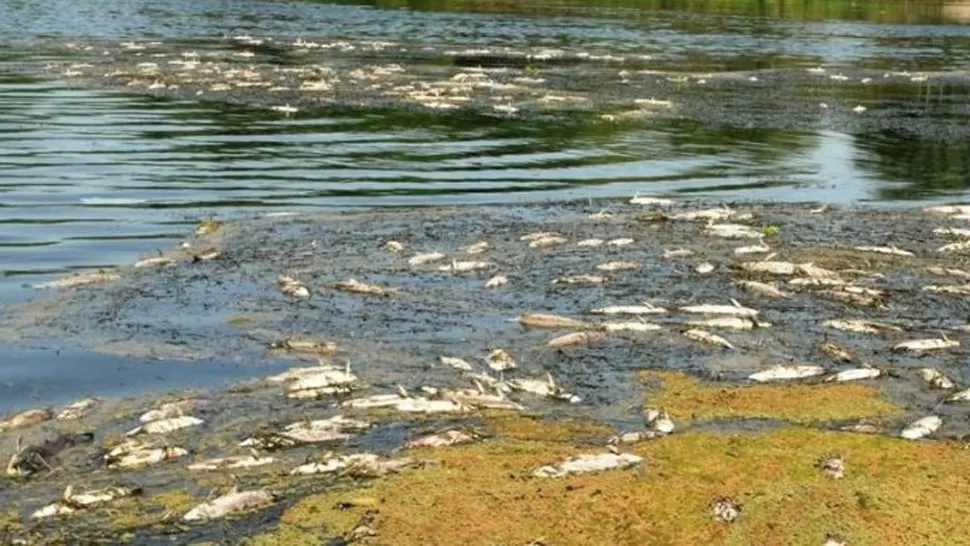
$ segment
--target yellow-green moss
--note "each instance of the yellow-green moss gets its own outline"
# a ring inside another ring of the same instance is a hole
[[[500,436],[520,440],[534,440],[577,443],[582,443],[595,441],[604,442],[614,433],[609,427],[587,421],[568,420],[558,421],[550,421],[506,414],[494,414],[486,417],[485,421],[489,430]]]
[[[202,236],[214,233],[219,230],[221,226],[221,222],[213,219],[207,219],[198,223],[195,229],[195,234]]]
[[[899,413],[899,408],[883,398],[878,389],[864,385],[843,383],[829,383],[817,385],[793,384],[776,384],[733,386],[706,384],[683,374],[675,372],[650,371],[641,373],[641,378],[648,386],[646,401],[649,406],[665,408],[675,420],[689,419],[704,420],[731,418],[751,418],[778,419],[798,423],[805,423],[883,417]]]

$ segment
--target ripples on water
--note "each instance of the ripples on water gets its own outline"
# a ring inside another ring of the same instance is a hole
[[[580,116],[540,122],[367,110],[332,111],[292,117],[237,106],[157,99],[114,92],[72,89],[63,83],[15,74],[0,67],[0,268],[7,280],[0,283],[0,303],[25,296],[19,285],[71,270],[131,263],[139,255],[176,244],[198,218],[332,207],[515,201],[531,199],[627,195],[637,192],[704,192],[769,199],[847,201],[910,198],[938,190],[962,189],[968,185],[965,146],[914,145],[896,136],[706,128],[679,122],[647,123],[622,131]],[[965,64],[970,53],[968,28],[950,24],[941,10],[904,11],[895,4],[876,12],[848,8],[845,18],[936,23],[922,26],[823,20],[809,12],[787,20],[739,9],[731,13],[659,12],[647,4],[589,8],[573,4],[424,2],[409,10],[303,2],[253,2],[177,1],[154,5],[126,2],[44,0],[7,3],[0,27],[0,51],[13,61],[43,55],[36,45],[72,39],[215,38],[235,34],[347,37],[456,45],[568,45],[643,52],[699,68],[762,68],[796,57],[810,63],[854,62],[860,66],[947,70]]]

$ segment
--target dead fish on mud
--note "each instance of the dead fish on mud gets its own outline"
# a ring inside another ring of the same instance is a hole
[[[933,206],[924,208],[923,211],[931,214],[948,215],[970,215],[970,205],[941,205],[937,206]]]
[[[577,242],[575,246],[588,248],[591,247],[597,247],[601,246],[607,242],[603,239],[595,238],[589,238]]]
[[[684,336],[689,339],[695,341],[723,347],[729,349],[735,349],[734,345],[724,338],[718,335],[699,329],[691,329],[683,332]]]
[[[50,504],[33,512],[30,517],[34,519],[40,519],[58,516],[67,516],[88,507],[109,502],[113,500],[141,494],[142,490],[140,487],[112,486],[97,490],[92,490],[85,493],[74,493],[72,487],[68,486],[64,491],[61,500]]]
[[[291,277],[283,275],[285,276],[279,276],[277,280],[277,288],[285,295],[298,299],[308,299],[311,295],[309,288],[301,282]]]
[[[702,274],[706,274],[710,273],[714,271],[715,267],[714,265],[708,262],[705,262],[698,265],[694,268],[695,272]]]
[[[446,258],[445,254],[438,252],[431,252],[427,253],[418,254],[408,259],[408,264],[411,266],[418,266],[439,261]]]
[[[616,469],[626,469],[642,463],[642,457],[636,455],[623,453],[602,453],[600,454],[585,454],[570,458],[555,466],[544,466],[536,470],[533,475],[540,478],[555,478],[578,474],[583,474]]]
[[[970,401],[970,388],[956,392],[945,398],[943,402],[948,403],[961,402]]]
[[[420,461],[408,458],[381,460],[378,455],[370,453],[361,453],[329,458],[321,463],[308,463],[297,467],[290,473],[294,475],[338,474],[359,477],[373,477],[385,475],[389,473],[398,472],[406,468],[425,464],[430,461]]]
[[[918,354],[930,351],[959,347],[960,343],[957,341],[948,339],[945,335],[938,339],[928,339],[912,340],[900,343],[894,346],[893,350],[899,352],[906,351]]]
[[[910,424],[900,432],[900,437],[905,439],[916,440],[934,433],[942,426],[943,422],[939,416],[935,415],[931,415],[917,420]]]
[[[403,243],[394,240],[390,240],[385,242],[382,248],[387,251],[393,253],[398,253],[404,250],[405,247]]]
[[[828,357],[838,362],[849,363],[855,360],[853,356],[845,349],[831,342],[824,342],[819,346],[819,350]]]
[[[557,400],[565,401],[569,403],[579,403],[583,400],[577,395],[567,392],[561,385],[557,384],[551,374],[547,374],[546,381],[533,379],[512,379],[506,383],[514,390],[522,391]]]
[[[776,275],[794,275],[796,272],[796,265],[790,262],[774,261],[766,261],[744,262],[740,263],[736,266],[743,270],[754,273],[764,273]]]
[[[464,250],[468,254],[478,254],[483,253],[489,250],[491,245],[486,241],[481,241],[471,245]]]
[[[473,369],[472,365],[463,359],[454,357],[440,356],[438,360],[440,364],[456,369],[468,371],[472,371]]]
[[[321,395],[342,394],[349,392],[358,379],[350,370],[349,361],[343,369],[327,366],[319,366],[314,373],[305,373],[285,385],[285,394],[287,398],[313,398]]]
[[[586,322],[571,318],[557,315],[536,313],[525,313],[517,319],[523,326],[535,328],[554,328],[552,329],[564,328],[573,329],[584,328],[588,326]]]
[[[504,391],[511,390],[507,383],[502,383],[500,387],[493,387],[496,394],[489,394],[481,383],[476,381],[476,389],[446,389],[439,392],[440,397],[454,403],[463,408],[471,408],[516,411],[521,411],[525,409],[523,406],[507,398]]]
[[[139,421],[143,423],[183,416],[185,412],[191,411],[205,406],[209,403],[207,400],[197,399],[186,399],[162,404],[159,408],[145,412],[139,417]]]
[[[568,239],[556,233],[548,232],[540,232],[521,237],[520,240],[528,242],[528,246],[531,248],[544,248],[567,243]]]
[[[560,277],[553,280],[551,284],[589,285],[601,284],[607,281],[605,277],[594,275],[579,275],[573,276]]]
[[[338,350],[338,346],[335,342],[295,339],[282,339],[273,341],[269,345],[270,349],[287,351],[310,354],[321,354],[323,355],[330,354]]]
[[[628,201],[631,204],[661,206],[669,206],[674,204],[674,201],[670,199],[648,196],[642,196],[636,195]]]
[[[819,366],[807,365],[786,366],[778,365],[750,375],[747,377],[753,381],[760,382],[781,381],[803,379],[818,376],[825,373],[825,369]]]
[[[133,436],[141,434],[164,434],[181,429],[200,425],[205,422],[201,419],[190,416],[178,416],[150,421],[127,432],[125,436]]]
[[[194,471],[208,471],[230,469],[248,468],[270,464],[277,460],[272,457],[260,457],[256,455],[247,455],[243,456],[233,456],[209,459],[190,464],[187,468]]]
[[[479,261],[457,261],[453,260],[450,264],[438,267],[438,270],[444,272],[461,273],[474,271],[491,268],[495,265],[491,262]]]
[[[827,376],[823,381],[830,382],[841,382],[880,378],[883,372],[877,368],[871,367],[859,367],[840,371],[834,374]]]
[[[927,285],[922,288],[923,291],[939,294],[942,294],[958,296],[970,296],[970,286],[964,285]]]
[[[682,248],[678,248],[680,249],[665,250],[662,256],[665,259],[670,260],[690,257],[694,255],[694,251],[688,249]]]
[[[644,412],[644,417],[648,427],[654,431],[664,435],[672,433],[675,429],[675,424],[665,409],[647,408]]]
[[[825,474],[833,479],[842,479],[845,474],[844,462],[841,456],[837,455],[822,456],[817,462],[815,466]]]
[[[496,288],[502,286],[507,285],[509,281],[507,277],[503,275],[496,275],[487,280],[484,285],[485,288]]]
[[[354,279],[350,279],[345,281],[340,281],[327,286],[334,290],[345,292],[360,294],[380,296],[389,296],[395,293],[397,290],[361,282]]]
[[[878,334],[888,332],[898,332],[903,330],[901,328],[891,325],[865,320],[843,319],[831,319],[823,322],[823,326],[844,331],[857,333]]]
[[[708,224],[705,228],[706,233],[713,236],[731,239],[749,238],[756,239],[763,237],[762,232],[749,226],[741,224]]]
[[[267,507],[277,500],[273,494],[264,489],[239,492],[234,486],[228,493],[215,499],[198,505],[185,514],[182,519],[186,522],[202,522],[225,517],[230,515]]]
[[[452,429],[436,434],[425,436],[409,441],[405,446],[409,448],[433,448],[451,446],[471,443],[480,439],[481,437],[473,432],[455,429]]]
[[[924,381],[926,382],[933,388],[944,390],[949,390],[957,387],[953,381],[940,371],[934,368],[922,368],[917,371],[917,375]]]
[[[752,254],[767,253],[771,251],[771,247],[768,246],[762,242],[761,243],[754,245],[743,246],[734,248],[733,253],[738,256]]]
[[[601,323],[596,327],[608,333],[640,332],[657,331],[662,329],[660,325],[646,322],[642,321],[611,322]]]
[[[727,523],[733,523],[740,515],[741,509],[741,505],[729,497],[721,497],[712,502],[712,510],[716,519]]]
[[[660,307],[654,306],[648,303],[641,305],[620,305],[597,308],[590,311],[591,314],[601,314],[612,315],[616,314],[637,315],[660,314],[666,313],[667,309]]]
[[[970,241],[963,241],[961,242],[951,243],[937,248],[936,252],[962,252],[970,249]]]
[[[58,420],[73,420],[80,419],[86,413],[100,403],[100,400],[96,398],[86,398],[73,403],[61,409],[57,414],[55,418]]]
[[[725,207],[714,208],[695,211],[687,211],[674,214],[669,217],[675,220],[693,221],[698,220],[719,221],[727,219],[737,214],[735,210]]]
[[[899,256],[913,256],[916,255],[912,252],[900,249],[894,246],[856,246],[852,249],[863,252],[868,252]]]
[[[640,267],[640,263],[629,261],[610,261],[597,265],[596,268],[601,271],[608,272],[625,271],[637,269]]]
[[[155,447],[150,444],[138,443],[134,444],[122,444],[110,450],[103,456],[108,469],[128,469],[145,467],[188,455],[188,451],[180,447],[172,446]]]
[[[759,311],[749,308],[741,306],[738,302],[732,300],[732,305],[724,305],[708,304],[679,307],[680,311],[688,313],[716,315],[727,315],[741,317],[755,318],[759,313]]]
[[[154,257],[144,258],[135,262],[133,266],[135,268],[143,268],[167,266],[174,264],[174,260],[170,258],[162,256],[156,256]]]
[[[557,337],[548,341],[545,346],[552,348],[558,348],[570,346],[587,345],[603,339],[604,335],[599,332],[585,331],[587,332],[575,332]]]
[[[22,446],[19,437],[17,443],[17,450],[11,457],[6,468],[7,475],[13,477],[26,477],[45,470],[53,470],[50,462],[62,451],[80,443],[91,443],[94,439],[94,434],[89,432],[76,434],[72,433],[61,434],[40,444],[34,444]]]
[[[58,289],[71,288],[88,285],[105,283],[115,281],[120,279],[119,275],[110,273],[98,272],[97,273],[81,274],[72,276],[57,280],[33,285],[34,288],[42,289],[53,288]]]
[[[502,372],[516,368],[516,362],[510,353],[502,349],[493,349],[488,355],[486,359],[489,368],[497,372]]]
[[[720,328],[736,330],[750,330],[756,328],[766,328],[771,326],[771,323],[762,322],[749,317],[733,317],[726,316],[722,317],[717,317],[701,320],[687,321],[686,324],[693,326],[701,326],[711,328]]]
[[[881,302],[880,298],[853,291],[847,291],[843,289],[834,289],[832,290],[822,290],[814,293],[818,296],[843,303],[865,307],[874,307],[881,306]],[[844,285],[839,288],[845,288]]]
[[[50,409],[33,409],[22,412],[0,421],[0,432],[2,432],[30,426],[52,419],[54,415]]]
[[[951,268],[946,268],[933,266],[927,268],[927,272],[939,276],[952,276],[970,279],[970,272],[961,269]]]
[[[353,435],[349,433],[362,431],[371,427],[371,423],[347,418],[341,415],[337,415],[328,419],[296,422],[286,426],[282,432],[258,433],[240,443],[240,447],[253,447],[263,449],[272,450],[291,447],[295,445],[349,440]]]
[[[741,288],[750,293],[763,296],[778,298],[787,298],[790,296],[788,293],[784,292],[772,284],[755,281],[738,281],[737,283]]]

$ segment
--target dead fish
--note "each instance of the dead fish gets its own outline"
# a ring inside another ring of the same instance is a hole
[[[899,436],[905,439],[916,440],[934,433],[942,426],[943,422],[940,416],[934,415],[930,415],[917,420],[913,422],[903,429]]]
[[[586,322],[567,317],[549,314],[531,313],[525,313],[517,319],[524,326],[535,328],[570,328],[574,329],[589,326]]]
[[[174,446],[165,446],[157,448],[147,448],[124,452],[118,456],[110,457],[106,457],[106,461],[108,469],[134,468],[138,468],[152,465],[188,455],[188,451],[182,448]]]
[[[577,276],[570,276],[557,278],[552,281],[552,284],[578,284],[582,285],[601,284],[607,281],[605,277],[594,275],[579,275]]]
[[[483,287],[488,288],[495,288],[506,285],[509,281],[507,277],[502,275],[496,275],[487,280]]]
[[[317,374],[322,366],[313,366],[309,367],[305,367],[291,368],[279,374],[266,377],[265,381],[273,383],[283,383],[293,381],[303,377]]]
[[[876,368],[870,367],[862,367],[860,368],[856,368],[843,370],[828,376],[822,381],[831,382],[840,382],[860,380],[873,379],[882,376],[882,371]]]
[[[511,392],[511,390],[503,380],[494,377],[484,372],[467,372],[462,374],[462,378],[475,383],[485,385],[491,388],[504,392]]]
[[[893,347],[893,351],[907,351],[917,353],[921,353],[929,351],[958,347],[960,343],[954,340],[950,340],[944,336],[939,339],[928,339],[912,340],[900,343]]]
[[[642,430],[640,431],[632,431],[624,432],[612,437],[607,441],[608,445],[614,445],[638,443],[646,440],[659,438],[665,435],[653,430]]]
[[[839,427],[839,430],[848,432],[852,432],[864,434],[877,434],[881,432],[881,427],[873,424],[863,422],[861,423]]]
[[[400,394],[379,394],[366,397],[352,399],[344,401],[339,405],[342,407],[363,409],[383,407],[392,407],[404,399]]]
[[[296,391],[316,389],[335,386],[349,385],[358,381],[358,379],[350,370],[349,361],[343,369],[327,366],[319,366],[316,373],[310,374],[305,374],[286,385],[286,390],[291,392]]]
[[[749,379],[758,382],[764,382],[788,380],[802,379],[821,375],[825,373],[825,369],[819,366],[807,365],[784,366],[780,365],[770,367],[766,370],[749,375]]]
[[[823,546],[846,546],[846,542],[840,535],[834,534],[826,534],[826,540]]]
[[[685,323],[692,326],[700,326],[712,328],[720,328],[736,330],[750,330],[757,327],[760,328],[771,327],[770,323],[761,322],[748,317],[716,317],[702,320],[688,321]]]
[[[639,332],[656,331],[661,329],[660,326],[652,323],[644,322],[638,322],[631,321],[627,322],[610,322],[598,324],[598,328],[610,333],[635,332]]]
[[[0,432],[5,432],[7,431],[30,426],[52,419],[54,415],[50,409],[35,409],[29,410],[19,413],[0,421]]]
[[[392,407],[400,412],[409,413],[424,413],[428,414],[437,413],[459,413],[468,411],[472,408],[447,399],[435,400],[417,397],[411,397],[401,400]]]
[[[955,388],[956,385],[953,381],[940,371],[934,368],[920,368],[917,372],[920,378],[930,384],[931,387],[938,389],[947,390]]]
[[[556,348],[579,345],[588,345],[602,339],[602,334],[595,332],[575,332],[557,337],[547,342],[547,347]]]
[[[68,486],[65,490],[60,501],[48,505],[32,513],[30,517],[34,519],[41,519],[50,517],[70,515],[81,509],[91,506],[105,503],[117,499],[140,494],[142,490],[138,487],[116,486],[107,487],[102,489],[89,491],[85,493],[74,493],[72,487]]]
[[[812,263],[801,263],[796,266],[798,273],[813,278],[835,278],[839,275],[836,272],[823,268],[817,266]]]
[[[299,299],[308,299],[311,294],[309,288],[301,282],[289,276],[279,276],[277,280],[277,286],[282,293],[287,296]]]
[[[428,253],[423,253],[415,255],[407,260],[410,266],[419,266],[439,261],[446,258],[445,254],[438,252],[430,252]]]
[[[204,421],[198,418],[190,416],[180,416],[178,417],[164,418],[148,422],[127,432],[126,436],[134,436],[140,434],[163,434],[184,428],[202,425]]]
[[[962,285],[929,285],[922,287],[922,290],[927,292],[959,296],[970,296],[970,286]]]
[[[670,218],[676,220],[681,220],[690,221],[701,220],[718,221],[727,219],[736,214],[732,209],[725,207],[694,211],[687,211],[671,215]]]
[[[903,256],[914,256],[915,254],[909,251],[903,250],[893,246],[856,246],[852,249],[863,252],[870,252],[890,255]]]
[[[438,271],[457,273],[461,273],[475,271],[477,270],[490,268],[495,265],[491,262],[477,261],[453,261],[448,265],[438,267]]]
[[[946,268],[933,266],[926,269],[929,273],[940,276],[954,276],[964,278],[970,278],[970,272],[961,269],[951,268]]]
[[[382,248],[389,252],[393,253],[397,253],[402,252],[405,248],[404,244],[400,242],[393,240],[385,242]]]
[[[580,403],[582,400],[579,396],[568,392],[560,385],[556,383],[551,374],[547,374],[547,380],[525,379],[518,378],[510,380],[506,383],[514,390],[528,392],[540,396],[573,403]]]
[[[618,238],[607,241],[606,244],[607,246],[618,247],[626,246],[635,243],[634,239],[630,238]]]
[[[744,262],[737,264],[741,269],[749,272],[760,273],[764,273],[778,275],[794,275],[796,271],[795,263],[778,261],[756,261],[754,262]]]
[[[363,465],[375,463],[380,459],[376,454],[368,453],[362,453],[360,454],[353,454],[337,457],[330,457],[321,463],[308,463],[294,468],[290,473],[294,475],[335,474],[355,465]]]
[[[138,268],[158,267],[171,265],[175,262],[170,258],[159,256],[154,257],[144,258],[135,262],[133,267]]]
[[[458,445],[471,443],[480,439],[480,436],[472,432],[456,429],[444,431],[440,433],[421,437],[410,441],[405,445],[409,448],[433,448]]]
[[[590,311],[591,314],[603,314],[612,315],[616,314],[635,315],[660,314],[666,313],[667,309],[660,307],[654,306],[648,303],[641,305],[622,305],[597,308]]]
[[[945,228],[937,228],[933,230],[934,234],[966,238],[970,238],[970,229],[958,228],[947,227]]]
[[[789,294],[777,288],[775,285],[756,281],[738,281],[737,284],[746,291],[758,295],[779,298],[788,298]]]
[[[877,334],[889,331],[902,331],[902,329],[891,325],[884,324],[863,320],[837,319],[823,321],[824,326],[840,330],[858,333]]]
[[[840,290],[820,290],[814,294],[824,298],[844,303],[866,307],[876,306],[880,300],[875,297],[854,292],[851,292],[839,289]]]
[[[956,392],[945,398],[944,402],[950,403],[957,402],[970,401],[970,388]]]
[[[596,269],[606,272],[610,272],[632,270],[639,268],[640,264],[636,262],[628,261],[610,261],[597,265]]]
[[[116,274],[101,272],[96,273],[80,274],[71,276],[57,280],[33,285],[34,288],[41,289],[53,288],[58,289],[72,288],[86,285],[106,283],[119,280],[120,276]]]
[[[645,421],[650,429],[664,435],[672,433],[675,429],[675,424],[665,409],[647,408],[644,412]]]
[[[581,247],[597,247],[606,243],[603,239],[595,238],[591,238],[589,239],[585,239],[580,241],[576,243],[576,246]]]
[[[798,278],[787,281],[789,285],[798,286],[843,286],[848,284],[848,281],[834,277],[807,277],[805,278]]]
[[[293,339],[283,339],[273,341],[268,346],[272,349],[311,354],[330,354],[338,350],[337,343],[326,341]]]
[[[461,358],[444,356],[439,356],[439,363],[446,366],[456,369],[470,371],[474,369],[471,364]]]
[[[759,313],[759,311],[742,306],[736,302],[731,305],[706,304],[680,307],[680,310],[687,313],[715,315],[727,315],[741,317],[755,318]]]
[[[684,336],[691,340],[719,346],[730,349],[735,349],[735,346],[722,337],[700,329],[692,329],[682,332]]]
[[[928,213],[944,215],[966,215],[970,214],[970,205],[942,205],[940,206],[935,206],[924,208],[923,211]]]
[[[96,398],[86,398],[73,403],[65,407],[59,412],[57,414],[55,418],[59,420],[75,420],[80,418],[88,411],[100,403],[100,400]]]
[[[727,523],[733,523],[740,515],[741,509],[741,505],[729,497],[721,497],[712,502],[712,507],[713,513],[716,519]]]
[[[669,199],[650,196],[642,196],[636,195],[628,201],[631,204],[661,206],[669,206],[674,204],[674,201]]]
[[[224,495],[212,500],[198,505],[185,514],[182,519],[186,522],[202,522],[220,518],[239,513],[266,507],[274,503],[276,499],[273,494],[263,489],[239,492],[235,487]]]
[[[229,469],[247,468],[271,464],[275,462],[274,457],[260,457],[253,455],[247,455],[243,456],[233,456],[209,459],[188,465],[188,470],[199,471],[207,471]]]
[[[221,256],[221,252],[217,249],[213,248],[206,248],[201,250],[191,253],[193,263],[194,262],[211,261]]]
[[[516,363],[511,354],[502,349],[493,349],[488,355],[486,359],[488,365],[493,371],[502,372],[516,368]]]
[[[687,249],[680,248],[682,249],[665,250],[662,256],[665,259],[674,259],[685,258],[695,255],[694,251]]]
[[[503,392],[511,390],[505,382],[498,386],[494,387],[496,394],[491,394],[487,393],[481,383],[476,382],[477,389],[451,389],[442,391],[441,396],[444,398],[464,407],[470,407],[482,409],[487,409],[517,411],[521,411],[525,409],[523,406],[507,398]]]
[[[733,253],[738,256],[753,254],[766,253],[771,251],[771,248],[763,243],[759,243],[761,244],[736,247],[733,251]]]
[[[569,239],[558,235],[546,235],[546,236],[535,238],[530,241],[528,245],[531,248],[544,248],[567,243]]]
[[[842,479],[845,475],[844,461],[840,455],[828,455],[820,458],[816,463],[815,467],[820,470],[826,475],[833,479]]]
[[[702,274],[706,274],[710,273],[714,271],[715,267],[714,265],[708,262],[705,262],[700,264],[695,267],[695,272]]]
[[[546,238],[553,237],[557,237],[561,234],[554,232],[535,232],[533,233],[527,234],[520,237],[519,240],[525,242],[530,242],[541,239]]]
[[[836,344],[829,342],[824,342],[819,347],[820,351],[827,356],[832,359],[839,362],[850,363],[854,361],[854,357],[846,350]]]
[[[707,234],[714,236],[731,239],[737,239],[748,238],[757,239],[763,237],[762,232],[749,226],[741,224],[710,224],[704,227]]]
[[[936,252],[961,252],[970,249],[970,241],[963,241],[961,242],[951,243],[937,248]]]
[[[371,423],[364,421],[347,418],[341,415],[337,415],[328,419],[304,421],[296,422],[286,426],[281,432],[257,433],[238,444],[242,447],[252,447],[270,450],[291,447],[295,445],[330,442],[347,440],[353,436],[349,433],[370,429]]]
[[[617,453],[602,453],[600,454],[584,454],[572,457],[555,466],[544,466],[536,470],[533,475],[540,478],[555,478],[578,474],[583,474],[615,469],[626,469],[642,463],[642,457],[633,454]]]
[[[199,399],[185,399],[177,401],[165,403],[158,408],[144,413],[139,417],[139,421],[143,423],[182,416],[186,412],[199,408],[208,404],[208,401]]]
[[[490,246],[487,241],[480,241],[469,246],[465,251],[468,254],[478,254],[483,253],[489,250]]]
[[[287,390],[284,394],[286,398],[293,399],[321,399],[329,396],[342,395],[346,395],[351,393],[355,390],[355,386],[350,384],[338,385],[295,390]]]
[[[44,441],[43,443],[21,446],[19,437],[16,451],[8,461],[6,472],[10,477],[26,477],[47,470],[52,470],[50,463],[62,451],[80,443],[91,443],[94,439],[93,432],[77,433],[65,433]]]
[[[388,296],[393,294],[397,290],[361,282],[351,278],[351,279],[330,284],[329,287],[334,290],[353,293],[380,296]]]

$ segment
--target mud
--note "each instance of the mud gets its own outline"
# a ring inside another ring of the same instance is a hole
[[[266,108],[268,117],[301,116],[300,112],[323,108],[386,108],[396,116],[409,109],[419,113],[507,118],[581,117],[605,125],[655,123],[659,120],[689,121],[705,125],[728,125],[739,128],[770,128],[803,131],[831,130],[852,133],[888,131],[913,138],[940,141],[967,137],[967,110],[962,98],[970,87],[970,76],[964,72],[906,72],[862,66],[817,66],[815,59],[793,57],[768,68],[737,70],[726,64],[703,64],[674,55],[649,55],[607,50],[510,46],[469,49],[375,41],[238,36],[219,41],[74,42],[46,44],[54,52],[43,66],[27,63],[22,68],[33,72],[42,71],[78,84],[181,99],[226,102]]]
[[[945,422],[930,442],[960,443],[970,431],[965,404],[939,404],[948,391],[930,389],[915,371],[933,365],[965,387],[968,333],[952,329],[967,324],[967,299],[922,290],[923,285],[959,282],[930,274],[928,267],[968,269],[970,256],[935,250],[952,240],[932,230],[966,222],[917,211],[818,209],[812,205],[718,204],[684,201],[661,207],[605,201],[470,208],[432,208],[275,217],[222,224],[216,232],[187,237],[188,248],[169,251],[175,265],[152,268],[118,268],[118,281],[39,293],[33,301],[5,310],[0,339],[15,346],[82,349],[165,360],[233,361],[275,374],[278,361],[349,363],[365,385],[360,395],[392,393],[398,384],[415,393],[422,387],[470,387],[457,370],[439,365],[438,356],[461,357],[483,371],[489,351],[499,347],[511,353],[519,366],[505,376],[544,379],[547,373],[583,402],[574,405],[516,392],[509,396],[526,406],[527,422],[498,413],[413,417],[385,410],[344,412],[351,416],[373,418],[378,425],[348,443],[331,446],[337,453],[364,451],[391,454],[416,436],[456,426],[476,428],[505,441],[539,441],[563,453],[604,444],[616,432],[643,428],[642,406],[664,404],[681,430],[693,434],[766,434],[795,422],[833,430],[862,421],[875,423],[883,434],[894,437],[912,420],[936,412]],[[98,451],[138,424],[137,415],[164,402],[156,396],[107,401],[79,421],[46,423],[0,435],[0,454],[12,454],[18,433],[34,444],[61,432],[95,431],[95,443],[69,448],[50,463],[63,470],[24,481],[0,480],[0,503],[17,502],[3,533],[35,543],[64,543],[69,536],[115,544],[122,536],[137,544],[228,540],[274,530],[281,513],[307,495],[358,487],[354,480],[288,476],[289,470],[328,447],[299,447],[274,453],[277,464],[232,472],[190,473],[184,467],[193,460],[249,453],[235,444],[254,432],[337,414],[338,397],[304,401],[284,399],[279,386],[252,379],[220,392],[200,393],[212,402],[190,413],[206,423],[165,435],[166,444],[187,448],[191,456],[140,471],[108,471],[98,462]],[[749,244],[710,236],[704,222],[670,220],[675,213],[730,205],[737,221],[763,232],[775,260],[810,261],[861,287],[883,291],[875,305],[863,307],[820,296],[821,287],[789,286],[789,277],[745,272],[737,264],[765,257],[735,255],[732,248]],[[592,343],[553,349],[546,343],[570,329],[524,328],[517,319],[524,313],[555,314],[595,324],[615,318],[589,314],[598,307],[648,303],[670,311],[648,317],[660,330],[596,336]],[[221,492],[236,483],[241,489],[268,486],[283,497],[273,508],[223,522],[186,527],[177,518],[217,487]],[[886,368],[889,377],[847,386],[805,381],[795,387],[737,387],[747,375],[777,364],[817,364],[834,371],[863,363]],[[58,498],[67,484],[93,489],[120,483],[141,485],[146,495],[70,518],[71,524],[27,522],[26,514]],[[730,304],[731,299],[759,312],[758,319],[772,326],[741,331],[713,330],[736,346],[734,350],[698,343],[681,335],[697,317],[677,309],[694,304]],[[942,331],[961,346],[920,355],[893,352],[891,347],[904,340],[939,337]],[[848,333],[822,326],[833,318],[868,319],[899,327],[881,334]],[[337,351],[317,356],[270,348],[272,342],[288,338],[334,342]],[[754,296],[735,284],[742,279],[775,282],[792,295],[783,299]],[[384,295],[349,293],[327,288],[349,278],[394,290]],[[305,282],[312,297],[296,300],[277,289],[280,274]],[[521,236],[556,231],[566,243],[533,249]],[[465,274],[440,271],[441,266],[474,259],[493,264]],[[839,364],[822,349],[823,342],[835,343],[853,355],[854,364]],[[606,282],[592,285],[553,283],[556,278],[602,273]],[[847,249],[891,245],[913,252],[915,256],[890,256]],[[446,260],[411,267],[408,257],[433,250],[447,254]],[[590,247],[575,244],[589,238],[633,238],[629,245]],[[639,263],[637,269],[600,273],[598,264],[619,260]],[[218,247],[219,257],[193,261],[194,248]],[[508,285],[486,289],[483,284],[496,273],[508,276]],[[691,249],[689,258],[664,259],[666,250]],[[336,538],[343,530],[316,528],[311,536]],[[488,251],[469,256],[467,247],[488,240]],[[704,261],[715,265],[713,273],[699,274],[694,268]],[[397,254],[384,247],[391,239],[405,245]],[[644,369],[668,374],[642,376]]]

